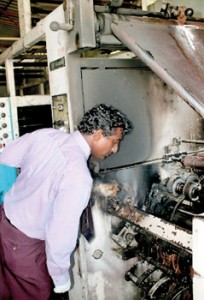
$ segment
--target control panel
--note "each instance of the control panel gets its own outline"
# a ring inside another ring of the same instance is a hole
[[[67,132],[69,132],[70,131],[68,119],[68,110],[67,95],[65,94],[60,95],[52,96],[52,101],[53,119],[53,124],[54,128]]]
[[[18,132],[17,117],[16,105],[11,106],[11,102],[10,98],[6,97],[4,98],[0,98],[0,153],[1,153],[4,147],[11,141],[18,136]]]

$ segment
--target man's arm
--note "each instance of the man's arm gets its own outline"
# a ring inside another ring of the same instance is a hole
[[[27,150],[28,146],[29,146],[30,134],[26,134],[21,137],[9,143],[0,155],[0,164],[2,164],[17,168],[21,166],[22,159]]]
[[[76,245],[76,241],[78,236],[79,222],[82,212],[86,206],[90,197],[92,182],[90,179],[83,182],[80,178],[80,173],[78,179],[71,176],[64,176],[60,185],[58,193],[54,202],[53,209],[49,222],[46,229],[46,249],[48,270],[53,280],[55,287],[55,292],[64,292],[69,290],[71,284],[69,272],[70,264],[70,256]],[[62,287],[63,291],[60,291]]]

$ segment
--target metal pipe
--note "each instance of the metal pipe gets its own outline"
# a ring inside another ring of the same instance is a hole
[[[181,159],[182,163],[185,167],[198,168],[202,168],[203,170],[204,166],[204,156],[187,156]]]
[[[187,140],[181,139],[181,142],[185,143],[189,143],[200,144],[204,144],[204,141],[202,140],[191,140],[185,139]]]
[[[53,21],[52,23],[51,21],[50,28],[52,31],[64,30],[67,31],[71,31],[73,28],[73,24],[62,23],[56,22],[58,21]]]

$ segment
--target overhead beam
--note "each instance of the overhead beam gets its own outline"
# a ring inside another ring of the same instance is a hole
[[[30,0],[18,0],[18,8],[19,18],[20,36],[22,37],[31,30],[31,9]]]
[[[11,47],[10,47],[6,50],[0,55],[0,64],[2,64],[4,63],[6,59],[13,58],[14,58],[24,52],[25,52],[27,51],[25,50],[30,48],[37,43],[45,38],[44,19],[40,21],[39,21],[37,25],[32,29],[23,37],[19,38],[18,41],[14,42]]]
[[[1,37],[0,35],[0,41],[16,41],[20,38],[16,37]]]
[[[0,55],[0,65],[4,64],[5,60],[10,58],[14,58],[21,54],[21,53],[25,53],[27,49],[29,49],[34,45],[35,45],[40,41],[44,41],[45,39],[45,27],[47,23],[47,19],[49,19],[51,14],[54,13],[55,10],[46,17],[38,22],[36,26],[26,33],[24,37],[19,38],[19,40],[15,42],[1,54]],[[61,7],[62,7],[62,3],[57,9]],[[24,0],[25,4],[27,0]],[[24,1],[22,0],[17,0],[20,1]]]
[[[12,59],[8,59],[5,61],[6,75],[7,91],[9,96],[11,97],[12,96],[16,96],[15,85],[15,79],[14,74],[13,61]]]

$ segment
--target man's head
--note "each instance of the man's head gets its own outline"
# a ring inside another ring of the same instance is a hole
[[[90,110],[86,112],[82,120],[78,125],[78,129],[84,136],[90,146],[91,150],[93,156],[99,159],[103,159],[113,153],[116,153],[118,150],[119,143],[122,139],[124,135],[129,133],[132,129],[131,123],[123,113],[117,109],[112,106],[110,106],[103,104],[101,104],[94,107]]]

